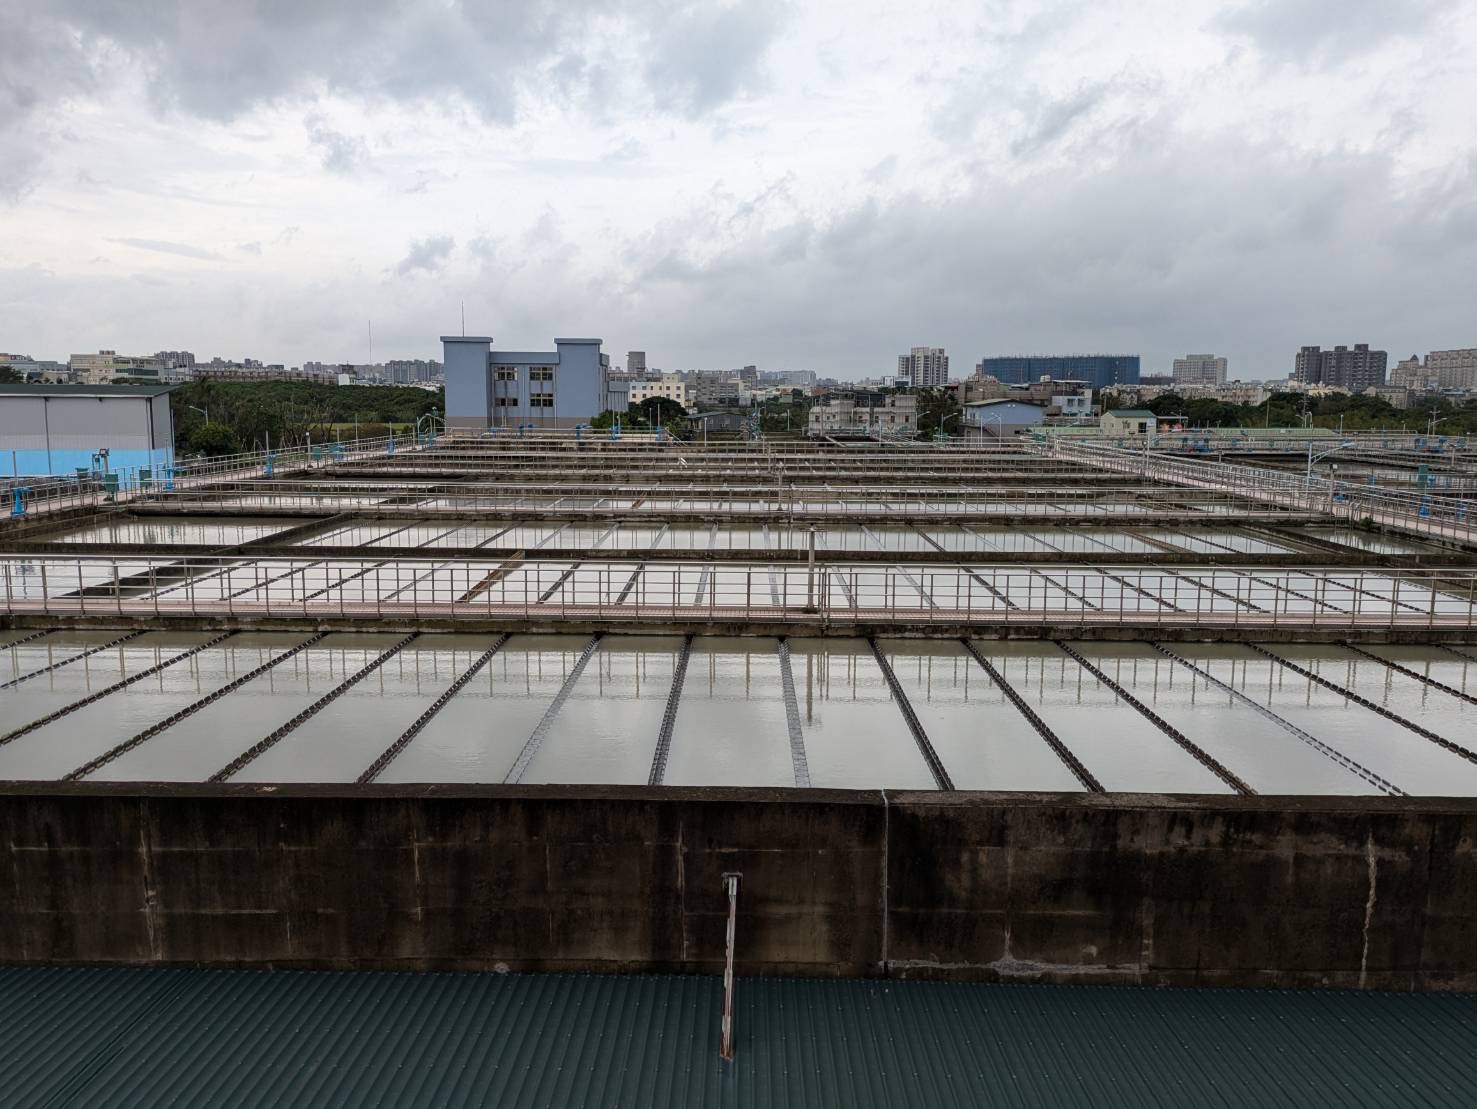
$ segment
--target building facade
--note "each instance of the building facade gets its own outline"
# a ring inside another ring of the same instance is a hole
[[[1368,344],[1355,344],[1352,348],[1342,345],[1326,351],[1315,345],[1301,347],[1295,358],[1293,380],[1306,385],[1325,385],[1359,392],[1370,386],[1385,384],[1388,353],[1381,350],[1371,350]]]
[[[817,375],[815,371],[809,370],[779,370],[777,371],[761,371],[758,376],[760,385],[794,388],[808,388],[817,384]]]
[[[1426,371],[1435,378],[1438,389],[1445,391],[1459,391],[1468,392],[1477,391],[1477,348],[1431,351],[1426,360]]]
[[[1109,436],[1151,434],[1156,430],[1157,419],[1153,411],[1137,409],[1113,409],[1104,412],[1101,417],[1100,427],[1103,434]]]
[[[1175,385],[1224,385],[1227,379],[1228,363],[1227,358],[1208,354],[1191,354],[1174,360],[1172,367],[1172,380]]]
[[[1092,389],[1101,389],[1117,385],[1137,385],[1140,379],[1140,359],[1138,355],[1080,355],[1058,356],[1029,355],[1017,356],[985,357],[975,366],[979,376],[990,376],[1008,384],[1026,384],[1046,377],[1084,381]]]
[[[906,393],[855,392],[827,396],[810,408],[807,424],[807,435],[887,434],[910,435],[917,431],[917,397]]]
[[[997,399],[965,403],[961,409],[961,429],[967,438],[1004,438],[1018,433],[1024,429],[1041,425],[1045,420],[1047,412],[1045,405],[1012,399]]]
[[[634,377],[644,376],[647,372],[646,351],[628,351],[625,372]]]
[[[628,405],[638,405],[653,397],[659,397],[674,401],[686,408],[692,408],[692,390],[689,384],[677,375],[669,374],[656,379],[628,380]]]
[[[173,428],[167,387],[112,385],[0,385],[0,476],[74,476],[78,470],[124,473],[141,469],[162,470],[174,462]]]
[[[384,380],[397,384],[409,384],[417,382],[433,380],[441,375],[442,368],[440,363],[435,360],[407,359],[392,359],[384,363],[383,372]]]
[[[689,377],[691,406],[704,411],[714,408],[738,406],[745,386],[735,371],[698,371]]]
[[[558,338],[553,352],[495,351],[491,336],[442,336],[447,428],[477,430],[528,425],[540,427],[575,427],[610,409],[614,398],[609,387],[609,358],[601,352],[599,338]]]
[[[940,347],[912,347],[910,353],[898,356],[898,377],[905,378],[915,387],[940,387],[946,385],[949,379],[949,361],[945,349]]]

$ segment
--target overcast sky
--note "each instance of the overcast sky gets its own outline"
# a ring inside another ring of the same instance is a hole
[[[808,368],[845,378],[893,371],[897,353],[913,345],[946,345],[957,377],[987,353],[1139,352],[1147,374],[1187,351],[1227,354],[1235,377],[1286,376],[1298,344],[1368,341],[1398,357],[1477,341],[1477,0],[977,0],[971,3],[629,4],[566,0],[0,0],[0,350],[57,358],[105,347],[138,354],[164,348],[276,361],[365,360],[372,318],[375,358],[440,356],[436,337],[461,327],[513,349],[547,349],[553,336],[600,336],[617,365],[634,346],[663,368]]]

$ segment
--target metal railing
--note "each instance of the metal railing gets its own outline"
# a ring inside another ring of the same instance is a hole
[[[593,515],[729,514],[763,518],[780,514],[831,517],[905,517],[999,515],[1108,520],[1173,515],[1198,515],[1210,523],[1233,513],[1278,516],[1297,506],[1271,503],[1208,485],[1200,489],[1156,488],[1149,497],[1139,485],[1063,487],[996,486],[972,490],[960,487],[921,488],[917,485],[845,487],[753,482],[746,486],[660,485],[584,482],[533,489],[516,482],[460,483],[435,487],[412,481],[320,482],[309,479],[219,480],[202,489],[179,489],[154,496],[155,502],[192,506],[244,507],[263,510],[414,510],[418,515],[535,512],[570,516]]]
[[[1319,513],[1354,523],[1364,520],[1426,536],[1477,544],[1477,501],[1422,492],[1409,492],[1333,480],[1317,475],[1301,475],[1249,465],[1188,459],[1151,452],[1052,442],[1042,448],[1048,455],[1120,473],[1135,474],[1147,481],[1165,482],[1200,489],[1214,489],[1238,498],[1287,509]]]
[[[1473,628],[1477,601],[1477,570],[1387,572],[1374,569],[1211,568],[1180,571],[1148,566],[1034,568],[1010,565],[944,566],[664,562],[595,564],[494,557],[458,560],[341,558],[180,559],[83,555],[53,558],[7,556],[0,560],[4,611],[10,614],[374,619],[394,622],[427,618],[524,619],[627,622],[712,621],[812,624],[936,623],[1047,624],[1057,627],[1120,625],[1203,629],[1219,627],[1314,629]]]
[[[386,436],[348,441],[337,441],[208,458],[179,460],[164,466],[144,467],[140,466],[91,471],[71,478],[39,478],[19,496],[23,516],[32,516],[81,507],[99,507],[159,498],[207,489],[225,481],[310,471],[367,458],[423,449],[431,442],[410,437]],[[14,495],[7,496],[7,508],[13,508]],[[25,486],[24,478],[10,484]]]

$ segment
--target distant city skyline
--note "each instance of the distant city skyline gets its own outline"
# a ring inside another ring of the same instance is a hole
[[[1216,351],[1243,380],[1284,377],[1298,348],[1322,336],[1363,335],[1392,354],[1472,347],[1468,287],[1450,275],[1477,272],[1476,54],[1450,46],[1477,40],[1477,4],[1404,0],[1180,0],[882,6],[861,17],[846,3],[479,5],[416,0],[381,6],[317,0],[304,13],[203,0],[189,5],[0,4],[0,85],[11,89],[0,122],[0,346],[54,359],[78,351],[233,350],[281,363],[436,357],[434,337],[481,319],[502,347],[532,349],[572,327],[666,367],[775,366],[850,378],[891,375],[898,354],[923,341],[952,351],[961,375],[984,353],[1132,351],[1155,373],[1188,351]]]
[[[118,345],[100,347],[95,350],[39,354],[12,344],[7,348],[0,335],[0,349],[27,355],[39,361],[53,361],[65,366],[70,359],[94,357],[99,352],[116,353],[119,358],[161,358],[180,354],[195,359],[191,362],[180,359],[180,364],[207,366],[212,361],[220,364],[223,358],[219,354],[208,358],[183,348],[176,350],[133,351]],[[371,362],[353,358],[336,359],[314,358],[295,361],[246,354],[236,357],[226,356],[224,362],[309,369],[385,367],[409,361],[435,361],[435,355],[382,356]],[[757,366],[766,374],[788,374],[807,373],[819,378],[830,378],[843,382],[875,381],[901,374],[902,359],[895,356],[896,365],[889,365],[885,355],[877,360],[882,367],[837,374],[792,366]],[[743,363],[739,355],[724,365],[686,366],[659,366],[644,351],[627,353],[627,362],[614,362],[613,367],[630,373],[629,354],[643,355],[637,372],[694,374],[699,373],[740,373],[745,367],[754,368],[756,363]],[[1249,382],[1278,382],[1294,377],[1298,353],[1303,347],[1286,352],[1285,367],[1266,376],[1257,376],[1235,368],[1222,380]],[[960,381],[978,375],[980,363],[967,370],[950,371],[946,348],[913,347],[913,358],[925,351],[936,352],[942,359],[946,380]],[[1185,355],[1170,358],[1165,366],[1151,365],[1141,358],[1143,377],[1170,377],[1176,364],[1185,362]],[[1021,355],[987,354],[982,361],[1061,358],[1060,355]],[[1412,352],[1418,359],[1434,348],[1425,347]],[[1006,375],[1013,381],[1020,378],[1020,372]],[[1196,383],[1187,377],[1183,383]],[[1226,359],[1216,358],[1223,365]]]

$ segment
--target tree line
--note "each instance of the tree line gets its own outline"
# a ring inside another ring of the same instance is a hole
[[[169,394],[178,452],[217,455],[266,448],[353,439],[355,433],[364,438],[410,432],[422,415],[443,413],[443,393],[414,387],[333,385],[310,382],[228,382],[206,379],[185,384]]]
[[[1477,433],[1477,399],[1456,401],[1439,398],[1417,398],[1408,409],[1398,409],[1382,397],[1338,394],[1315,398],[1302,393],[1274,392],[1260,405],[1237,404],[1205,397],[1186,397],[1170,392],[1131,406],[1151,411],[1158,417],[1183,416],[1188,428],[1289,428],[1309,426],[1343,431],[1407,431],[1451,435]],[[1101,398],[1104,408],[1126,407],[1110,389]]]

